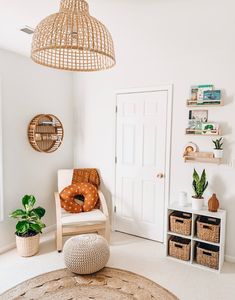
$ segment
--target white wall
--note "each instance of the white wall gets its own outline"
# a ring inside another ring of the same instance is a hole
[[[117,59],[117,67],[110,71],[91,74],[78,74],[74,79],[74,93],[76,98],[77,120],[77,142],[75,153],[75,161],[77,166],[87,166],[99,168],[109,196],[114,193],[114,176],[115,104],[115,90],[125,88],[155,86],[165,84],[174,84],[173,128],[171,182],[171,201],[176,201],[179,190],[187,190],[191,196],[191,189],[192,173],[194,165],[184,164],[182,157],[184,145],[191,140],[197,143],[202,150],[209,150],[212,145],[210,138],[204,137],[189,138],[184,135],[188,113],[185,104],[189,94],[190,86],[196,84],[211,83],[225,91],[225,107],[210,109],[209,114],[210,120],[221,122],[226,140],[226,160],[235,162],[235,144],[234,140],[235,120],[234,116],[235,106],[234,102],[235,86],[234,82],[235,52],[235,28],[234,20],[235,2],[231,0],[147,0],[143,1],[129,0],[94,0],[90,2],[91,12],[95,11],[96,17],[104,22],[112,33],[116,47]],[[213,192],[217,193],[223,208],[227,209],[228,216],[226,255],[235,257],[235,242],[234,238],[235,220],[235,169],[225,165],[220,166],[197,164],[194,166],[199,170],[206,168],[210,185],[207,196]]]
[[[15,221],[8,218],[9,213],[21,205],[21,198],[26,194],[34,194],[38,200],[38,204],[45,208],[47,212],[44,220],[47,226],[55,224],[55,211],[53,193],[56,189],[56,172],[58,168],[73,167],[73,148],[72,121],[73,113],[72,109],[71,74],[64,72],[60,72],[45,68],[35,64],[28,58],[0,49],[0,78],[2,79],[3,131],[3,147],[4,209],[4,213],[5,217],[4,222],[0,223],[0,248],[5,246],[14,241]],[[34,116],[41,113],[51,113],[59,117],[64,126],[65,136],[62,146],[55,153],[49,154],[45,154],[37,152],[31,147],[27,139],[27,128],[28,124]]]

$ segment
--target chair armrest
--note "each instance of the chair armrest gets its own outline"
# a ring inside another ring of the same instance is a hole
[[[54,193],[55,197],[56,213],[57,226],[60,225],[61,225],[61,210],[60,197],[58,192],[56,192]]]
[[[98,191],[99,196],[101,207],[101,209],[104,214],[107,218],[109,218],[109,214],[106,201],[104,196],[102,192],[99,190]]]

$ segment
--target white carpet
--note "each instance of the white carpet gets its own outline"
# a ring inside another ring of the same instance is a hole
[[[182,300],[235,300],[235,290],[234,286],[235,278],[235,264],[225,263],[222,274],[219,275],[208,271],[204,271],[196,268],[169,260],[164,257],[164,246],[160,244],[150,241],[118,233],[113,233],[111,243],[111,257],[108,266],[128,270],[144,276],[151,279],[172,292]],[[21,282],[41,274],[47,272],[65,267],[63,261],[63,254],[58,254],[55,250],[55,243],[51,240],[52,234],[48,234],[41,245],[40,252],[37,256],[30,258],[22,258],[17,255],[15,250],[10,251],[6,254],[0,255],[0,293],[12,287]]]

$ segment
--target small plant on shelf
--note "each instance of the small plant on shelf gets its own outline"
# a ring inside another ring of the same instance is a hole
[[[21,256],[31,256],[37,253],[39,248],[39,236],[41,232],[42,234],[42,229],[46,227],[46,226],[41,220],[45,213],[45,209],[41,207],[34,208],[36,201],[35,197],[32,195],[25,195],[22,199],[22,204],[25,209],[18,209],[11,213],[10,217],[17,220],[16,229],[15,233],[16,237],[17,250]]]
[[[222,158],[223,156],[223,137],[222,137],[219,139],[213,140],[214,145],[215,147],[213,153],[214,151],[214,157],[217,158]]]
[[[198,210],[202,209],[204,202],[204,200],[203,195],[208,186],[208,182],[206,177],[206,173],[205,168],[203,171],[200,177],[199,175],[195,169],[194,168],[193,177],[193,182],[192,184],[195,195],[193,196],[192,197],[192,207],[194,210]]]

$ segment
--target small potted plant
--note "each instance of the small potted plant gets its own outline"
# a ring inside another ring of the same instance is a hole
[[[222,158],[223,156],[223,147],[222,149],[223,143],[223,137],[222,137],[219,139],[213,140],[213,142],[215,146],[214,151],[213,149],[214,157],[217,158]]]
[[[34,208],[36,201],[35,197],[32,195],[25,195],[22,199],[22,204],[25,209],[18,209],[11,213],[10,216],[12,218],[17,219],[16,230],[15,234],[16,236],[16,244],[18,252],[21,256],[26,257],[32,256],[36,254],[39,250],[39,245],[40,233],[42,233],[42,229],[46,227],[44,223],[42,223],[41,219],[45,214],[45,209],[41,207]]]
[[[200,210],[202,209],[204,204],[204,200],[203,195],[205,191],[208,186],[208,183],[206,179],[206,175],[205,168],[203,171],[201,176],[199,176],[199,175],[195,169],[194,168],[193,179],[193,189],[195,194],[196,195],[192,196],[192,208],[195,210]]]

